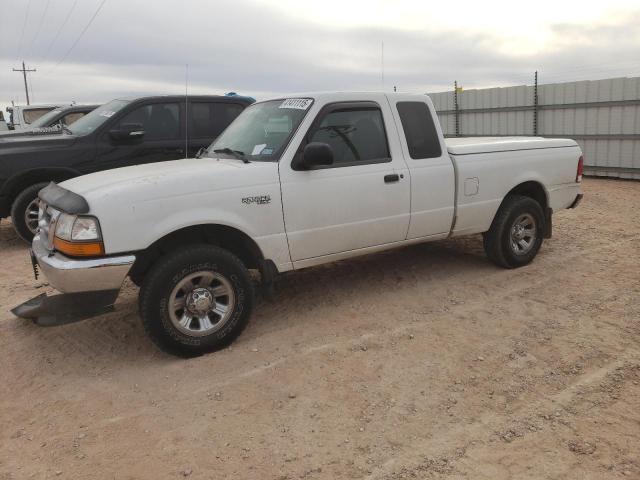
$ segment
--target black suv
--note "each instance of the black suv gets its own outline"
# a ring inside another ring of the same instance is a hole
[[[0,218],[11,216],[15,230],[25,241],[31,241],[38,225],[38,192],[51,181],[59,182],[88,173],[132,165],[194,157],[200,148],[208,146],[254,99],[235,95],[228,96],[164,96],[114,100],[97,108],[72,124],[48,135],[4,137],[0,140]]]

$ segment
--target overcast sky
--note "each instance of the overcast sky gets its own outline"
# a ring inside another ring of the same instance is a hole
[[[531,84],[534,70],[539,70],[541,83],[640,75],[640,2],[623,0],[593,1],[538,0],[534,2],[456,0],[447,2],[410,1],[288,0],[0,0],[0,105],[25,102],[22,75],[11,71],[24,59],[28,68],[38,68],[31,76],[32,102],[103,102],[119,96],[155,93],[184,93],[186,63],[189,67],[189,90],[193,93],[220,93],[232,91],[264,98],[274,93],[327,90],[393,90],[424,93],[450,89],[455,79],[465,88]],[[82,37],[78,37],[103,1],[103,6]]]

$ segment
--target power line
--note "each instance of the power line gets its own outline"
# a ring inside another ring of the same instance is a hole
[[[74,0],[72,5],[67,14],[67,15],[53,39],[50,43],[44,56],[42,62],[45,62],[49,55],[53,46],[59,38],[64,28],[68,22],[79,0]]]
[[[29,0],[27,6],[26,10],[20,38],[18,46],[18,53],[16,57],[16,61],[20,58],[22,51],[22,44],[24,37],[24,35],[28,18],[31,4],[31,0]]]
[[[37,29],[35,34],[30,43],[26,54],[25,56],[29,56],[32,50],[34,44],[39,35],[41,30],[44,23],[44,20],[48,11],[50,3],[50,0],[47,0]]]
[[[102,0],[94,13],[86,25],[68,50],[62,58],[52,69],[47,72],[45,76],[50,74],[61,64],[62,64],[73,50],[85,33],[89,28],[106,2],[106,0]]]

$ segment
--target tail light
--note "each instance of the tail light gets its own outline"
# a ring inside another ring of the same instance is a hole
[[[583,156],[580,156],[578,162],[576,177],[576,183],[580,183],[582,180],[583,173],[584,167],[584,161]]]

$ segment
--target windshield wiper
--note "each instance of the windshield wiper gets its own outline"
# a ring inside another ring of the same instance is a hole
[[[245,156],[244,152],[237,150],[233,150],[227,147],[223,148],[217,149],[213,149],[214,153],[222,153],[229,154],[241,160],[245,163],[250,163],[250,162]]]
[[[202,158],[207,151],[207,148],[205,147],[201,147],[197,152],[195,155],[195,158],[198,159]]]

